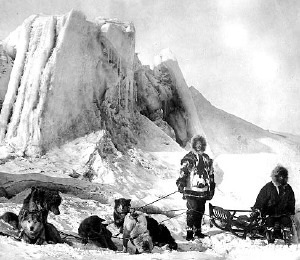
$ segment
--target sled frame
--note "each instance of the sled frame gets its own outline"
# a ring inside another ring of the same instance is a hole
[[[237,210],[225,209],[218,206],[214,206],[209,202],[209,210],[210,220],[213,225],[220,229],[224,231],[230,232],[234,235],[245,240],[248,235],[252,239],[260,238],[264,238],[264,227],[261,225],[262,219],[257,219],[250,221],[241,221],[239,218],[240,213],[249,213],[253,211],[249,210]]]

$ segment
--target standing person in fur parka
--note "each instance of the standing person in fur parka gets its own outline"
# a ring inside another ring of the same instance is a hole
[[[179,192],[183,193],[183,198],[187,200],[187,233],[186,240],[192,240],[195,238],[203,238],[206,236],[201,231],[202,218],[205,211],[205,206],[206,200],[210,200],[214,196],[215,185],[214,179],[213,162],[206,153],[204,153],[207,144],[205,138],[197,134],[192,140],[192,146],[193,150],[184,156],[181,162],[180,176],[176,182]]]
[[[254,214],[260,214],[266,217],[266,235],[269,243],[274,243],[274,228],[277,222],[283,231],[283,232],[290,233],[292,232],[292,221],[290,216],[295,214],[295,198],[293,190],[291,186],[287,183],[288,179],[288,171],[285,167],[278,165],[273,170],[271,175],[272,181],[266,184],[260,191],[257,197],[255,204],[253,208]]]

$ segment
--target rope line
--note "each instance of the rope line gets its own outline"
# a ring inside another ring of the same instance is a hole
[[[179,214],[172,217],[170,217],[158,223],[160,224],[171,219],[179,216],[185,213],[186,212],[183,212]]]
[[[178,190],[175,191],[160,198],[150,203],[143,205],[145,206],[137,207],[133,207],[133,209],[141,209],[152,204],[165,198],[178,192]]]
[[[13,238],[13,239],[17,241],[21,241],[21,238],[19,237],[13,236],[15,235],[8,234],[4,232],[0,231],[0,235]]]

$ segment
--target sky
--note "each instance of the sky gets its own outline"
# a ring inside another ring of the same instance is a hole
[[[133,22],[136,28],[136,51],[143,64],[152,64],[154,56],[158,54],[163,48],[170,48],[176,57],[188,85],[197,88],[211,103],[217,107],[266,129],[296,134],[300,134],[300,93],[298,85],[300,81],[300,51],[298,47],[300,43],[300,18],[298,14],[300,10],[300,2],[296,0],[158,0],[12,0],[0,0],[1,7],[0,14],[0,40],[4,38],[30,15],[38,13],[51,14],[62,14],[74,9],[83,11],[90,21],[99,16],[118,19]]]

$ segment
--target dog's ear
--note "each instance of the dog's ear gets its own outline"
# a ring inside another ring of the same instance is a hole
[[[100,222],[103,224],[102,222],[106,221],[106,220],[99,217]]]
[[[43,222],[43,216],[42,211],[40,211],[36,213],[35,216],[38,221],[39,222]]]
[[[35,195],[40,195],[42,190],[38,187],[34,186],[36,187],[32,187],[32,193],[37,194]]]
[[[126,201],[129,205],[131,203],[131,199],[126,199]]]
[[[118,204],[120,201],[120,199],[115,199],[115,204]]]
[[[55,205],[51,205],[49,209],[49,210],[55,214],[56,215],[60,215],[60,212],[58,206]],[[47,202],[45,202],[46,206],[47,209],[48,207]]]
[[[41,193],[42,195],[43,190],[39,187],[35,187],[37,186],[33,187],[32,186],[31,191],[32,193],[37,194],[40,196]]]
[[[29,212],[30,211],[26,210],[21,214],[21,219],[24,220],[26,219],[29,214]]]
[[[36,187],[32,187],[31,190],[31,194],[32,198],[37,199],[35,198],[39,197],[39,189],[35,186]]]

